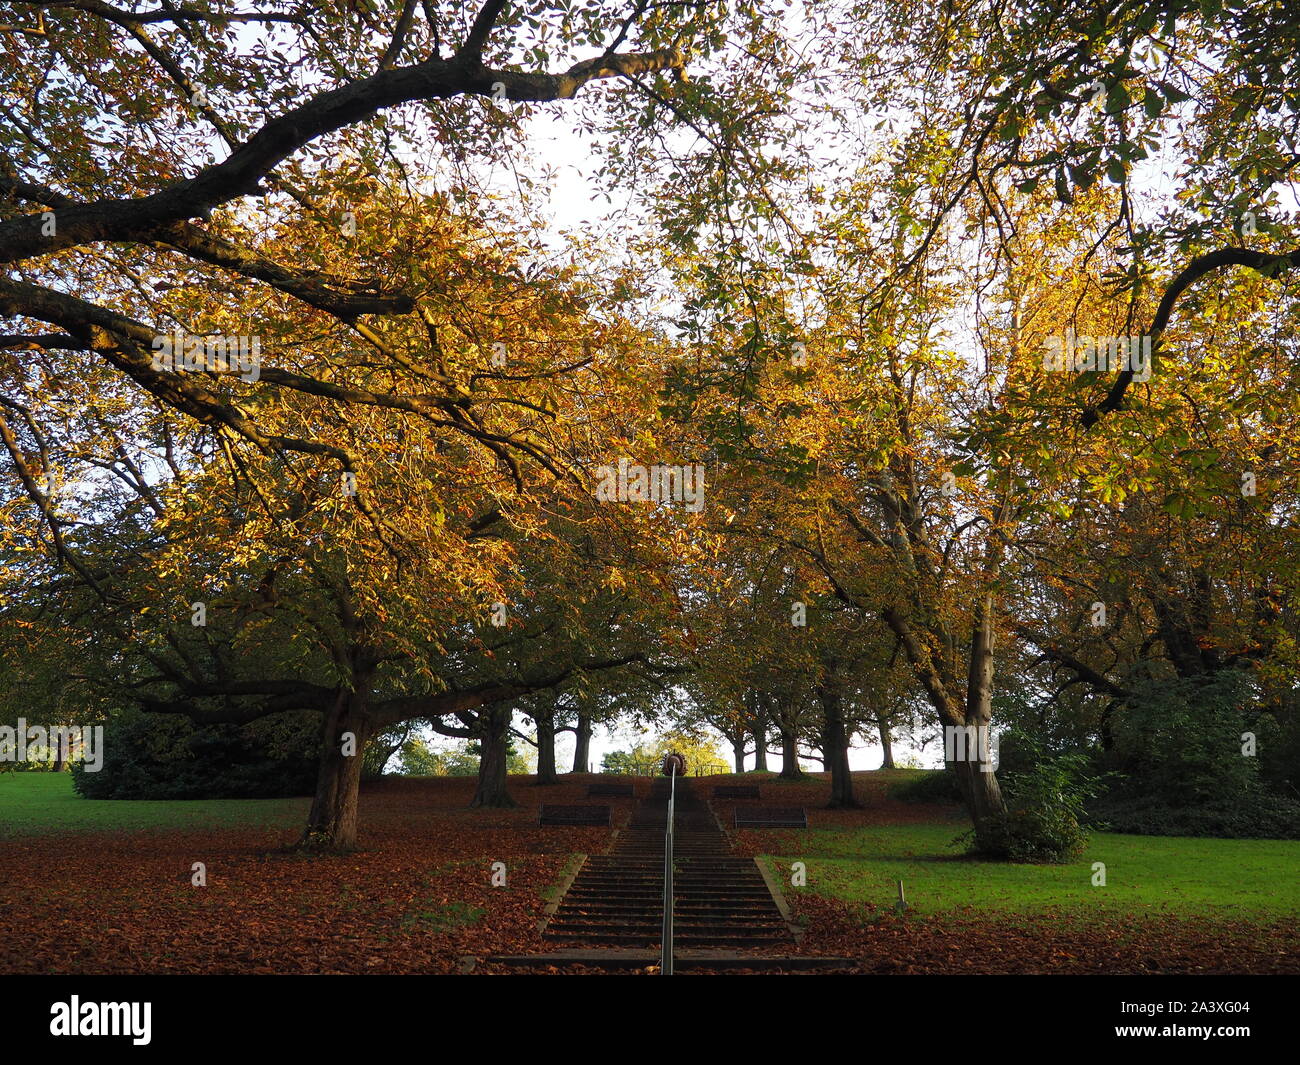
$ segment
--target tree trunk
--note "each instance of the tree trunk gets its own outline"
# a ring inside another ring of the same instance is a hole
[[[822,737],[823,741],[824,768],[829,771],[831,778],[830,808],[859,808],[860,804],[854,794],[848,756],[849,750],[848,737],[844,720],[841,694],[838,688],[827,685],[818,690],[823,711]]]
[[[987,729],[991,721],[994,674],[993,596],[987,593],[978,601],[978,612],[972,628],[965,721],[967,725]],[[977,759],[969,759],[958,766],[962,790],[974,825],[977,846],[992,853],[999,851],[993,831],[1007,810],[992,766],[984,765]]]
[[[881,745],[883,750],[883,757],[881,769],[896,769],[893,755],[891,731],[887,719],[882,713],[877,716],[877,721]]]
[[[797,734],[794,730],[781,727],[782,767],[779,777],[783,779],[798,780],[804,777],[798,761],[798,741]]]
[[[51,752],[53,760],[51,770],[56,773],[61,772],[67,767],[67,760],[64,756],[72,757],[72,742],[61,724],[57,729],[51,730]]]
[[[768,771],[767,750],[767,730],[766,723],[761,722],[754,726],[752,734],[755,742],[756,752],[756,757],[755,771]]]
[[[733,756],[736,774],[743,774],[745,771],[745,741],[746,737],[744,732],[741,731],[732,735],[731,742],[733,749]]]
[[[477,790],[470,804],[471,808],[485,807],[512,808],[518,805],[507,792],[507,762],[511,711],[509,707],[484,709],[481,716],[482,728],[480,735],[480,761]]]
[[[312,848],[336,851],[355,850],[357,839],[357,813],[365,744],[372,728],[367,713],[369,674],[356,677],[356,690],[339,692],[325,724],[317,788],[301,844]],[[352,753],[344,754],[345,735],[353,734],[348,746]]]
[[[577,773],[590,773],[590,744],[592,733],[592,722],[589,715],[578,713],[575,731],[575,748],[572,772]]]
[[[535,719],[537,734],[537,769],[535,785],[549,785],[558,783],[555,753],[555,722],[553,713],[548,712]]]
[[[957,772],[959,784],[975,829],[977,847],[992,855],[1001,855],[1001,845],[994,842],[1001,837],[993,834],[1006,808],[995,772],[983,771],[978,761],[968,760],[950,763],[949,767]]]

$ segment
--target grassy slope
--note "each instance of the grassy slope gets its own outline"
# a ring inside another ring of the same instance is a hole
[[[809,831],[773,833],[764,855],[788,893],[809,892],[888,910],[895,904],[898,879],[903,880],[909,905],[918,913],[1020,914],[1135,915],[1207,916],[1223,920],[1265,921],[1300,914],[1300,841],[1146,836],[1094,832],[1082,857],[1065,866],[1014,865],[964,858],[965,843],[955,841],[971,827],[960,808],[925,807],[930,812],[915,824],[907,815],[918,808],[887,797],[890,785],[916,779],[924,770],[879,770],[854,773],[855,787],[866,808],[860,816],[821,809],[824,791],[809,792],[806,785],[776,780],[774,774],[746,773],[745,779],[763,780],[765,801],[806,802],[810,820]],[[809,885],[803,889],[791,887],[791,862],[805,861]],[[1093,862],[1106,864],[1106,887],[1092,887]],[[811,774],[808,781],[825,779],[823,774]]]
[[[909,904],[920,913],[955,911],[1026,913],[1150,913],[1205,914],[1223,918],[1266,919],[1300,913],[1300,842],[1159,837],[1095,833],[1082,859],[1065,866],[1012,865],[964,859],[952,825],[919,824],[809,830],[774,860],[788,886],[791,861],[806,862],[809,892],[891,908],[902,878]],[[1093,862],[1106,863],[1106,887],[1092,887]]]
[[[74,792],[70,774],[32,773],[0,773],[0,836],[76,832],[132,831],[152,828],[191,829],[248,826],[278,827],[300,825],[305,819],[310,800],[303,798],[278,799],[165,801],[138,800],[85,800]]]

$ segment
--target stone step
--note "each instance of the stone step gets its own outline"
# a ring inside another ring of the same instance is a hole
[[[730,842],[707,807],[693,797],[690,781],[680,780],[674,837],[674,945],[676,949],[756,948],[769,951],[790,944],[791,937],[765,881],[752,859],[732,853]],[[549,942],[629,949],[659,947],[662,917],[663,863],[667,809],[666,792],[661,785],[656,797],[643,800],[634,808],[629,824],[619,834],[610,853],[589,857],[556,909],[543,934]]]
[[[755,955],[737,951],[721,951],[697,950],[675,951],[675,968],[679,971],[698,969],[709,971],[739,969],[766,972],[780,972],[849,969],[857,964],[854,959],[810,956],[791,956]],[[506,955],[490,957],[487,961],[525,970],[532,968],[545,969],[579,965],[595,969],[618,970],[641,970],[659,965],[658,955],[649,951],[630,948],[600,949],[561,948],[542,955]]]

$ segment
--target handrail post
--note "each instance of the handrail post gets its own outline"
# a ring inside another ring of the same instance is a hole
[[[670,796],[667,812],[665,840],[663,915],[661,938],[661,956],[660,975],[673,975],[673,871],[673,842],[674,838],[676,766],[673,765],[670,772]]]

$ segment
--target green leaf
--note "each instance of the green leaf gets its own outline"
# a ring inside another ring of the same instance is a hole
[[[1184,102],[1191,99],[1191,96],[1171,83],[1162,81],[1158,83],[1157,88],[1167,101],[1171,103],[1177,103]]]
[[[1105,112],[1110,115],[1120,114],[1131,106],[1132,99],[1125,85],[1120,83],[1107,93]]]

